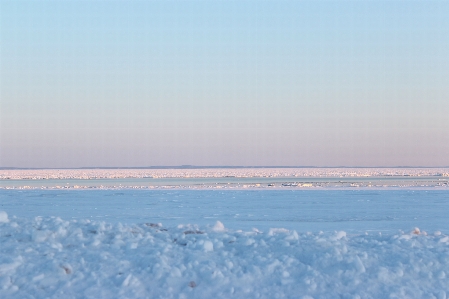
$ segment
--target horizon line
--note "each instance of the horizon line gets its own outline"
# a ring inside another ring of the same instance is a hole
[[[154,169],[217,169],[221,168],[232,169],[257,168],[318,168],[316,169],[323,168],[449,168],[449,166],[237,166],[216,166],[210,165],[206,166],[192,165],[179,165],[175,166],[123,166],[97,167],[93,166],[85,167],[0,167],[0,170],[51,170],[62,169],[67,170],[74,169],[72,170],[89,169]]]

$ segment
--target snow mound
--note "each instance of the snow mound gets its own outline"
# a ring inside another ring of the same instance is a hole
[[[449,237],[441,232],[425,235],[412,232],[407,234],[374,234],[352,235],[342,232],[299,233],[293,230],[274,228],[265,232],[257,230],[247,231],[224,230],[224,225],[219,221],[212,227],[200,227],[193,225],[180,225],[176,227],[165,227],[161,224],[147,223],[128,225],[94,222],[89,220],[67,221],[53,217],[29,219],[10,218],[3,212],[0,225],[0,298],[223,298],[431,298],[446,298],[449,293]]]

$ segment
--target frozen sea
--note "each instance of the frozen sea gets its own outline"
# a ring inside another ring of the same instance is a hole
[[[161,223],[165,226],[171,227],[182,224],[213,225],[219,220],[229,228],[248,230],[254,228],[261,230],[273,228],[283,228],[305,232],[312,232],[342,230],[357,233],[368,231],[393,232],[400,230],[407,230],[417,227],[431,231],[439,230],[449,233],[449,192],[445,190],[438,191],[424,190],[376,190],[224,190],[150,190],[28,190],[0,190],[0,209],[17,217],[31,219],[38,216],[46,217],[55,216],[68,220],[75,219],[88,219],[105,221],[109,223]]]
[[[445,189],[350,189],[300,190],[296,189],[272,190],[185,190],[180,188],[167,190],[108,189],[104,190],[40,190],[0,190],[0,298],[275,298],[449,298],[449,191]]]

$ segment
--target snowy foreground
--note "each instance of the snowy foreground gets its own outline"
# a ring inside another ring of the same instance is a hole
[[[343,231],[324,233],[300,233],[283,229],[272,229],[262,232],[257,230],[249,231],[227,230],[220,221],[208,228],[192,226],[165,227],[155,223],[143,223],[131,225],[111,224],[86,220],[66,221],[56,217],[25,219],[10,217],[4,212],[0,212],[0,298],[232,298],[445,298],[449,292],[449,236],[438,232],[426,234],[417,230],[412,232],[384,235],[378,233],[355,235],[348,235]]]
[[[388,190],[294,191],[155,191],[115,190],[79,191],[37,190],[19,191],[0,191],[0,294],[0,298],[445,298],[449,297],[449,191]]]

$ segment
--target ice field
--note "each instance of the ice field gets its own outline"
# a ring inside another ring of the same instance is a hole
[[[446,298],[449,293],[449,193],[445,190],[346,190],[112,190],[0,190],[0,254],[0,298],[279,298]]]
[[[234,229],[251,230],[255,228],[266,231],[271,228],[284,228],[301,232],[312,232],[342,230],[349,232],[360,233],[367,231],[395,233],[399,230],[407,230],[416,226],[429,231],[439,230],[449,233],[449,219],[447,215],[449,208],[449,192],[445,190],[378,190],[222,190],[104,190],[0,190],[0,210],[4,210],[11,216],[33,220],[36,216],[47,217],[55,216],[67,220],[77,220],[86,219],[111,223],[129,224],[150,222],[161,223],[166,227],[174,227],[180,224],[195,224],[204,227],[212,225],[217,221],[223,222],[227,228]]]

